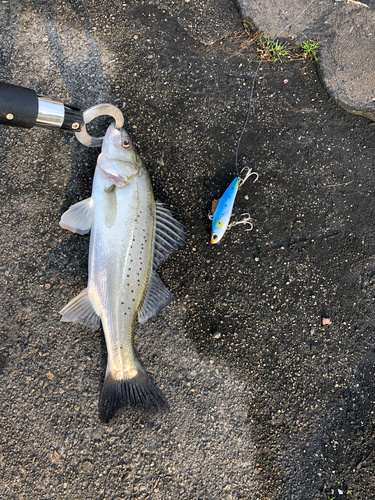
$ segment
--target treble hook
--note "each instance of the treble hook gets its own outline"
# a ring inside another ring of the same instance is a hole
[[[249,213],[244,213],[240,215],[244,217],[244,218],[238,221],[234,221],[228,225],[228,229],[229,229],[237,225],[244,224],[249,224],[251,227],[249,229],[245,229],[245,231],[250,231],[253,229],[253,225],[251,221],[251,217]]]
[[[241,187],[248,179],[251,175],[255,175],[256,177],[253,182],[254,184],[259,178],[259,174],[251,170],[253,169],[246,166],[241,170],[240,175],[245,170],[247,170],[247,172],[243,180],[239,176],[239,187]]]

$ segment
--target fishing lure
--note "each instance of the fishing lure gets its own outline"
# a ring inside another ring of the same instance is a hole
[[[246,213],[241,215],[245,217],[239,221],[229,223],[233,207],[238,190],[246,181],[251,175],[256,175],[254,182],[258,179],[259,175],[248,167],[246,167],[241,171],[248,170],[244,178],[236,177],[228,187],[220,199],[212,218],[212,222],[211,243],[214,244],[218,243],[222,238],[227,230],[236,225],[243,224],[249,224],[251,227],[247,231],[251,230],[254,227],[250,220],[250,214]]]
[[[250,221],[250,214],[241,214],[246,217],[238,222],[229,223],[232,214],[232,210],[238,190],[251,175],[256,175],[257,177],[254,182],[259,178],[259,175],[247,167],[248,171],[244,179],[240,178],[238,163],[238,159],[241,141],[248,123],[252,107],[254,88],[257,75],[264,58],[268,53],[274,42],[278,39],[280,35],[299,19],[304,13],[316,0],[312,0],[305,8],[295,19],[280,31],[272,41],[268,49],[262,55],[254,75],[250,91],[248,109],[245,121],[242,127],[239,139],[237,143],[235,158],[235,167],[237,175],[228,187],[220,199],[212,218],[211,243],[216,244],[221,240],[227,230],[236,225],[241,224],[250,224],[251,226],[248,231],[252,229],[253,225]]]

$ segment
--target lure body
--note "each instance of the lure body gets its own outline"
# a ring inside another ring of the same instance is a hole
[[[232,214],[233,205],[238,191],[239,185],[239,179],[237,176],[228,187],[221,198],[214,213],[212,221],[211,242],[213,245],[219,242],[225,233],[229,224],[230,218]]]

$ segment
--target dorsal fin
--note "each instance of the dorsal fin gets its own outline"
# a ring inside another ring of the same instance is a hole
[[[184,245],[186,240],[185,227],[173,218],[172,213],[160,203],[156,203],[156,223],[155,242],[153,266],[154,270],[163,262],[167,259],[170,254],[179,249]]]

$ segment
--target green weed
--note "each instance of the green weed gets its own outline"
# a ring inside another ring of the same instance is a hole
[[[301,42],[301,47],[303,51],[302,57],[305,58],[309,57],[317,61],[319,60],[317,54],[320,42],[308,39]]]
[[[269,56],[274,65],[278,61],[282,62],[282,58],[288,56],[289,52],[285,48],[287,44],[280,44],[277,40],[273,41],[267,36],[259,35],[259,43],[261,47],[257,50],[261,52],[262,56]]]

